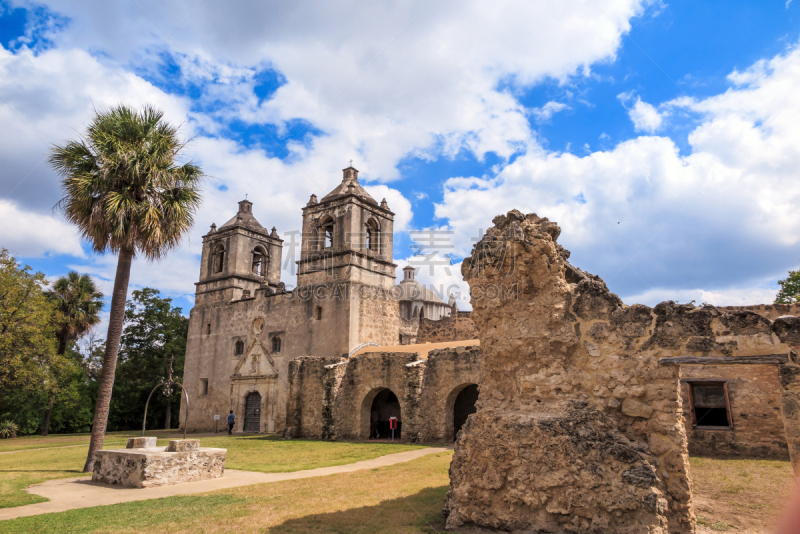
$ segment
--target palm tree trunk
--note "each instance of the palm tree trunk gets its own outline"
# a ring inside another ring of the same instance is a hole
[[[164,428],[167,429],[171,429],[171,402],[169,398],[167,398],[166,411],[165,420],[165,424]]]
[[[127,292],[133,255],[133,250],[122,249],[119,254],[111,305],[108,331],[102,369],[99,381],[97,398],[88,455],[83,472],[92,472],[94,464],[94,453],[102,448],[108,416],[123,323]]]
[[[55,391],[51,391],[49,396],[48,403],[41,429],[41,436],[47,436],[49,429],[49,425],[56,395]]]

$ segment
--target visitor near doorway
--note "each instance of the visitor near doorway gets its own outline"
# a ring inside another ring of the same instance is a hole
[[[232,436],[232,430],[234,426],[235,422],[235,417],[232,410],[231,410],[229,414],[227,419],[228,427],[228,434]]]

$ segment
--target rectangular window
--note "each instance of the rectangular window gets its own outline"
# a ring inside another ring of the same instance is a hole
[[[211,334],[211,325],[209,322],[206,326],[206,334],[209,335]]]
[[[689,382],[693,427],[697,428],[718,429],[732,429],[732,424],[729,399],[727,389],[727,384],[723,382]]]
[[[202,378],[201,380],[200,378],[199,391],[199,395],[203,396],[208,395],[208,379]]]

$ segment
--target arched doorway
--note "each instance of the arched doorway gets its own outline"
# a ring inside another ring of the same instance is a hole
[[[400,439],[402,426],[400,405],[397,397],[390,389],[386,388],[380,391],[375,397],[372,402],[370,413],[370,439],[386,439],[391,438],[390,417],[396,417],[398,421],[394,436],[395,440]]]
[[[245,410],[243,432],[260,432],[261,395],[257,392],[252,392],[247,395],[245,403]]]
[[[470,384],[463,388],[458,394],[455,399],[453,407],[453,432],[452,439],[455,440],[460,430],[467,420],[468,416],[476,412],[476,404],[478,397],[478,386],[475,384]]]

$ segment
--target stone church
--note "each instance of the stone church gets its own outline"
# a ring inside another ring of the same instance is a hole
[[[296,288],[288,292],[280,279],[283,242],[275,228],[268,230],[254,218],[251,201],[240,201],[237,216],[204,236],[199,279],[190,320],[184,378],[189,397],[188,422],[189,430],[213,430],[217,414],[223,422],[231,409],[235,413],[237,432],[280,432],[296,436],[366,438],[372,433],[386,437],[389,417],[396,416],[405,439],[445,439],[444,434],[453,434],[453,411],[458,408],[457,427],[474,408],[478,368],[477,351],[455,341],[475,338],[468,313],[458,311],[452,298],[448,304],[416,281],[414,267],[405,267],[403,280],[396,285],[393,258],[393,214],[384,198],[379,204],[359,184],[355,167],[346,168],[341,183],[319,201],[314,194],[302,211],[302,240]],[[437,402],[440,396],[452,395],[447,417],[444,408],[428,411],[427,420],[434,421],[434,411],[441,412],[436,428],[419,429],[408,403],[416,396],[415,405]],[[327,374],[343,377],[349,371],[358,375],[346,378],[353,391],[337,384],[343,420],[336,425],[331,421],[334,399],[322,398],[332,392],[323,383]],[[438,399],[423,399],[417,391],[425,378],[431,383],[425,390]],[[434,361],[451,370],[434,369],[425,374],[426,364]],[[438,348],[435,359],[428,355]],[[463,390],[462,402],[455,399]]]
[[[324,439],[364,439],[389,436],[389,418],[397,417],[396,437],[407,442],[452,442],[469,415],[475,411],[483,356],[472,316],[418,283],[413,267],[403,268],[403,280],[396,284],[393,257],[393,213],[384,199],[379,203],[360,186],[356,169],[348,166],[339,185],[319,201],[314,194],[302,211],[302,240],[296,288],[289,292],[280,278],[283,242],[274,228],[268,230],[255,219],[250,201],[240,201],[237,216],[204,236],[195,305],[191,312],[183,383],[189,395],[187,429],[194,432],[222,429],[230,409],[236,416],[235,432],[281,433],[285,436]],[[698,454],[788,458],[788,444],[781,417],[781,379],[774,364],[737,364],[724,358],[721,365],[681,365],[684,422],[691,452]],[[741,335],[721,329],[716,338],[706,336],[684,348],[687,356],[728,356],[734,346],[747,347],[755,343],[761,351],[774,352],[781,343],[774,330],[800,314],[798,305],[770,305],[718,308],[663,303],[654,309],[677,314],[664,324],[695,331],[695,326],[680,327],[690,316],[744,323]],[[602,335],[587,345],[586,351],[603,349]],[[182,419],[188,407],[183,401]]]

